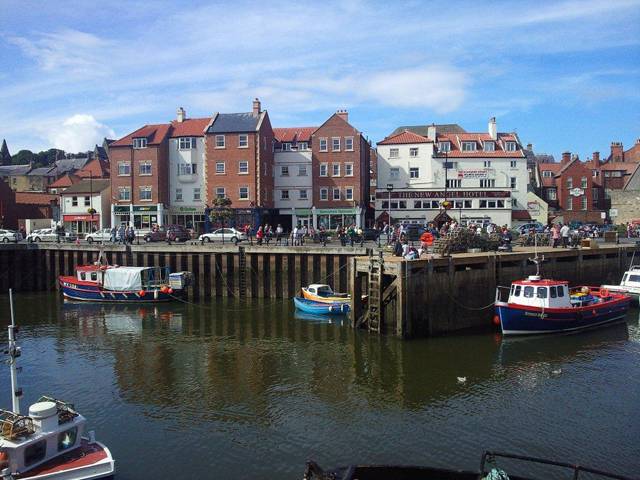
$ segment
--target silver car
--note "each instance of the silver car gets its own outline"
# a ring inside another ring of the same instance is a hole
[[[12,230],[0,229],[0,241],[4,243],[8,243],[11,242],[16,243],[22,240],[22,235],[18,232]]]
[[[86,241],[90,244],[94,242],[102,243],[111,241],[111,228],[105,228],[94,232],[90,233],[85,236]]]
[[[58,241],[58,234],[54,228],[35,230],[27,236],[27,241],[36,243],[39,242],[54,242]],[[59,238],[61,242],[74,242],[77,238],[76,234],[72,232],[65,232],[62,234],[60,234]]]
[[[200,235],[199,240],[201,243],[218,242],[230,242],[236,244],[240,241],[246,241],[247,237],[244,233],[234,228],[221,228],[209,233]]]

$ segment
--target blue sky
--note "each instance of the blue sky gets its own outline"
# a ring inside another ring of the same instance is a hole
[[[192,118],[218,112],[249,111],[253,97],[260,97],[275,126],[319,125],[338,108],[348,108],[351,123],[376,143],[401,124],[458,123],[469,131],[486,131],[488,118],[496,115],[500,131],[517,131],[523,143],[532,143],[537,153],[559,154],[570,150],[585,159],[595,150],[607,155],[611,141],[622,141],[627,149],[640,137],[640,0],[606,0],[491,2],[387,2],[344,1],[302,2],[109,1],[105,2],[0,0],[0,138],[6,138],[12,153],[24,148],[39,150],[54,146],[71,151],[88,149],[104,135],[119,137],[147,123],[161,123],[174,119],[177,106],[183,106]]]

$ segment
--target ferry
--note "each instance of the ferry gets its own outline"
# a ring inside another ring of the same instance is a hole
[[[640,299],[640,265],[632,266],[627,272],[625,272],[619,285],[604,285],[601,287],[613,292],[622,293],[627,294],[637,301]]]
[[[75,301],[135,303],[133,304],[164,302],[178,299],[184,292],[190,280],[190,272],[171,273],[167,267],[139,267],[111,265],[103,265],[97,262],[93,264],[76,267],[74,276],[59,276],[59,282],[64,299]]]
[[[17,327],[13,317],[13,304],[10,290],[11,322],[8,328],[9,336],[8,361],[11,373],[12,410],[0,410],[0,479],[5,480],[23,479],[36,480],[87,480],[112,477],[115,470],[115,462],[108,448],[103,444],[95,440],[95,434],[91,430],[85,438],[86,419],[76,411],[72,404],[46,396],[42,397],[29,407],[28,415],[22,415],[20,408],[20,399],[22,391],[17,384],[17,359],[22,353],[16,342]]]
[[[311,300],[317,302],[334,304],[339,303],[349,303],[351,300],[351,296],[346,293],[338,293],[333,291],[329,285],[323,284],[311,284],[307,287],[301,288],[304,299]]]
[[[624,320],[632,298],[625,294],[612,292],[606,288],[583,286],[569,288],[568,282],[541,278],[539,271],[539,259],[531,259],[538,267],[536,275],[531,275],[526,279],[513,282],[510,288],[498,287],[496,291],[494,323],[500,325],[503,335],[526,335],[576,331],[600,326]],[[508,298],[504,301],[502,293],[508,289]]]

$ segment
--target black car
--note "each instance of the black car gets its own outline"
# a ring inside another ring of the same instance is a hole
[[[363,231],[364,240],[367,241],[371,240],[372,241],[377,241],[377,240],[380,235],[380,231],[376,229],[372,228],[364,228]]]

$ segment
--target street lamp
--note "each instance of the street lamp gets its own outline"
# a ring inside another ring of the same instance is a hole
[[[392,193],[394,187],[392,183],[388,183],[386,187],[386,188],[388,192],[388,222],[389,220],[387,239],[387,243],[389,243],[389,234],[392,227],[391,220],[391,191]]]

